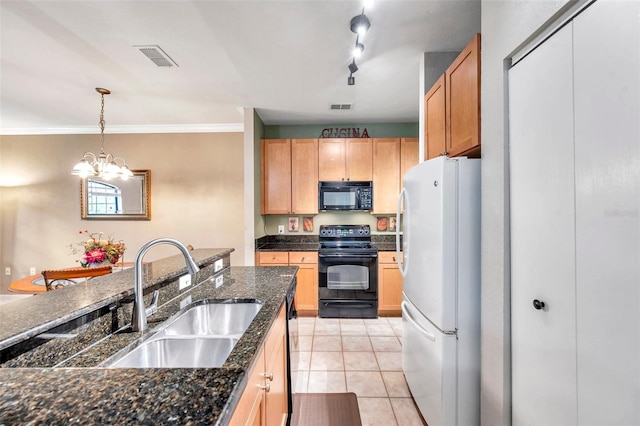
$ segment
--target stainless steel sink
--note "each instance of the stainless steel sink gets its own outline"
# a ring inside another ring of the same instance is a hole
[[[131,347],[125,348],[104,363],[108,368],[216,368],[222,366],[238,341],[261,309],[262,304],[259,300],[229,299],[217,301],[208,301],[192,305],[184,311],[169,319],[157,327],[152,335],[132,349]]]
[[[146,341],[129,353],[110,365],[111,368],[212,368],[221,367],[237,342],[237,339],[229,338],[193,338],[174,337],[170,338],[159,338]]]
[[[257,314],[262,306],[260,302],[252,302],[250,303],[210,303],[193,306],[175,319],[162,327],[164,335],[175,335],[216,336],[220,335],[227,336],[239,336],[243,334]]]

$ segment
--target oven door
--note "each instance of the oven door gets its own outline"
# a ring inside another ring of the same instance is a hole
[[[377,254],[341,254],[337,252],[319,254],[319,316],[327,318],[333,317],[346,318],[377,318],[378,289],[377,262]]]

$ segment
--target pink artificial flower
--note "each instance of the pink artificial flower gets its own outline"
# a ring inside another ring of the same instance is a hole
[[[99,249],[93,249],[88,251],[87,251],[83,257],[83,260],[87,263],[100,263],[104,261],[106,257],[106,255],[104,251]]]

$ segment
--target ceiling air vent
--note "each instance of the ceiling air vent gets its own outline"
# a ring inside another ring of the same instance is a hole
[[[178,66],[176,62],[171,59],[168,54],[161,49],[159,45],[143,45],[145,46],[136,45],[135,47],[159,67],[167,67]]]
[[[352,104],[331,104],[330,107],[331,110],[351,110],[352,106]]]

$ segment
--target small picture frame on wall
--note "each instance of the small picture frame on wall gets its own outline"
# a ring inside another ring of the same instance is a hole
[[[297,232],[299,229],[299,219],[296,215],[296,217],[289,217],[288,220],[288,231],[293,232]]]
[[[377,220],[377,231],[387,231],[388,221],[387,217],[378,217]]]
[[[397,224],[396,223],[396,217],[392,216],[393,217],[389,217],[389,223],[388,230],[395,233]]]
[[[303,217],[303,229],[305,232],[309,232],[313,231],[314,226],[314,222],[313,217]]]

